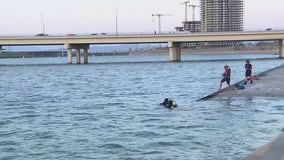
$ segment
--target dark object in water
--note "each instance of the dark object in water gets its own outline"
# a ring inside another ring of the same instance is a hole
[[[169,99],[167,98],[165,98],[163,102],[159,104],[162,105],[167,105],[169,103]]]
[[[162,103],[159,104],[162,105],[167,108],[172,109],[177,107],[177,105],[178,104],[174,103],[174,101],[167,98],[165,99],[164,100]]]

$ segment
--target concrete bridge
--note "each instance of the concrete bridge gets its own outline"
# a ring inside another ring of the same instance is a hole
[[[67,48],[68,54],[68,63],[72,63],[72,49],[76,49],[76,63],[81,63],[80,51],[83,50],[84,59],[84,63],[88,63],[88,50],[91,44],[128,44],[151,43],[167,43],[169,48],[170,61],[181,61],[181,44],[185,42],[209,42],[232,41],[256,41],[275,40],[279,41],[279,58],[284,58],[284,30],[282,31],[262,31],[240,32],[225,32],[203,33],[182,33],[160,34],[150,34],[112,35],[96,35],[62,36],[12,36],[0,37],[0,51],[3,46],[32,45],[63,45]]]

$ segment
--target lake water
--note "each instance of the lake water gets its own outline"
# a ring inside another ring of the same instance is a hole
[[[182,55],[183,62],[175,63],[168,62],[169,57],[165,55],[155,56],[121,56],[89,57],[90,64],[67,65],[67,57],[47,58],[0,59],[0,160],[63,159],[92,159],[151,160],[167,160],[238,160],[258,147],[275,138],[284,126],[284,98],[251,97],[247,98],[233,98],[220,101],[196,101],[200,98],[217,90],[223,69],[224,64],[230,65],[232,72],[232,83],[244,79],[244,65],[247,58],[252,60],[254,74],[279,66],[284,64],[284,60],[276,59],[277,55],[252,54],[241,54],[239,55]],[[171,111],[159,105],[166,98],[173,98],[179,106]]]

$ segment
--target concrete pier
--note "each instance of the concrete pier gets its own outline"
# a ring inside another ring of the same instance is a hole
[[[243,160],[283,160],[284,158],[284,135],[282,132],[276,139],[259,148],[252,153],[246,156]]]
[[[247,85],[244,85],[245,89],[243,90],[233,89],[235,90],[229,90],[225,88],[217,92],[211,97],[210,98],[216,99],[220,99],[228,97],[279,97],[283,97],[284,95],[284,66],[280,66],[280,67],[275,68],[259,74],[254,76],[260,80],[255,80],[254,79],[253,84],[248,83]],[[245,80],[241,80],[243,81],[238,82],[238,84],[243,84]],[[230,87],[233,88],[234,84]]]
[[[83,52],[84,60],[84,64],[87,64],[88,62],[88,49],[84,49],[84,54]]]
[[[68,63],[68,64],[72,64],[72,50],[73,49],[69,48],[67,49]]]
[[[170,61],[174,62],[178,62],[181,61],[181,43],[177,42],[168,42],[169,51]]]
[[[65,44],[65,48],[67,48],[68,54],[67,52],[68,58],[68,64],[72,64],[72,49],[76,49],[76,64],[80,64],[81,62],[81,55],[80,50],[83,49],[84,51],[84,63],[87,64],[88,62],[88,54],[89,44],[67,44],[69,43]]]
[[[279,67],[263,72],[257,75],[255,75],[255,79],[252,84],[248,83],[243,90],[233,89],[235,90],[229,90],[225,88],[212,94],[200,99],[200,100],[213,99],[213,100],[226,99],[232,97],[284,97],[284,65]],[[282,132],[279,137],[263,146],[257,149],[252,153],[245,156],[243,160],[284,160],[284,133]],[[239,84],[243,84],[244,80],[238,82]],[[233,84],[231,87],[235,86]]]
[[[279,41],[279,58],[284,58],[284,39],[280,40]]]
[[[81,50],[77,48],[76,51],[76,64],[80,64],[81,62],[80,51]]]

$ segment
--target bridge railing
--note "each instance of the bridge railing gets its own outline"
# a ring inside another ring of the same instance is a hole
[[[144,35],[164,35],[183,34],[212,34],[229,33],[227,32],[186,32],[166,31],[164,32],[159,33],[151,32],[119,32],[117,33],[113,32],[109,32],[99,33],[101,32],[95,33],[76,33],[72,34],[68,33],[52,33],[44,35],[36,34],[1,34],[0,32],[0,37],[11,37],[9,38],[16,37],[70,37],[77,36],[75,37],[82,36],[92,36],[96,37],[111,36],[119,36]],[[284,28],[268,28],[264,29],[248,29],[243,31],[237,32],[229,32],[232,33],[240,33],[257,32],[267,32],[280,31],[284,31]]]

